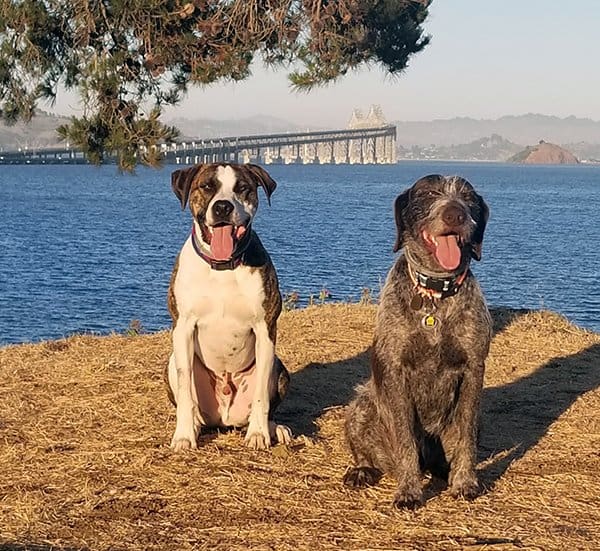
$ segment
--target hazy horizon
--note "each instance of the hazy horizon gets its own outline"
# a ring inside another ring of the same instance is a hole
[[[579,117],[575,115],[571,115],[559,116],[547,113],[540,113],[529,112],[525,113],[509,113],[495,117],[488,117],[454,116],[444,117],[432,119],[391,119],[387,117],[389,122],[423,123],[458,120],[472,120],[481,122],[490,121],[495,121],[507,118],[515,118],[531,116],[535,116],[556,118],[562,120],[574,119],[581,120],[588,120],[595,123],[600,123],[600,119],[594,119],[590,117]],[[236,121],[258,117],[270,117],[284,121],[293,122],[292,118],[277,116],[271,113],[265,113],[258,112],[253,114],[243,115],[236,117],[222,117],[206,116],[201,114],[193,118],[185,113],[180,113],[175,116],[167,117],[166,120],[176,120],[180,119],[195,120],[203,120],[219,122]],[[355,107],[361,109],[366,117],[369,110],[370,105],[362,106]],[[349,120],[351,113],[348,113]]]
[[[329,85],[304,94],[291,91],[284,67],[274,71],[255,64],[252,77],[240,83],[217,83],[204,88],[193,87],[179,106],[166,108],[163,115],[164,120],[179,118],[224,120],[266,115],[288,120],[298,125],[344,127],[355,107],[367,112],[371,104],[380,104],[387,119],[411,122],[451,119],[457,117],[494,120],[504,116],[515,116],[532,113],[564,118],[571,116],[600,121],[600,102],[596,99],[600,86],[600,73],[592,69],[595,53],[600,53],[600,38],[595,27],[600,18],[600,1],[584,0],[568,5],[562,2],[508,0],[495,4],[473,0],[456,0],[452,3],[433,0],[424,28],[432,37],[430,45],[421,53],[413,57],[406,71],[399,77],[388,77],[379,67],[364,68]],[[40,104],[41,109],[67,115],[78,112],[75,95],[61,93],[54,108]]]

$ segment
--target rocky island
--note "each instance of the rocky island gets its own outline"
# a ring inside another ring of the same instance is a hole
[[[539,144],[532,146],[528,146],[522,151],[509,158],[508,162],[532,164],[578,164],[579,160],[570,152],[562,147],[540,140]]]

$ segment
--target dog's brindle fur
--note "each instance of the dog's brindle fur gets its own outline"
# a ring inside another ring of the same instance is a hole
[[[452,495],[473,499],[480,491],[475,471],[478,418],[485,363],[491,338],[491,320],[480,287],[468,268],[471,257],[479,260],[488,211],[486,204],[467,181],[458,177],[446,178],[436,174],[421,179],[397,198],[395,204],[397,239],[394,250],[406,249],[389,272],[380,301],[371,356],[371,376],[367,383],[358,387],[356,397],[348,409],[345,427],[347,440],[356,465],[347,471],[343,482],[352,487],[360,487],[376,483],[385,471],[399,482],[393,503],[398,507],[414,508],[422,503],[421,471],[427,470],[437,477],[447,478]],[[421,323],[431,306],[427,298],[421,308],[410,307],[417,288],[410,277],[407,255],[419,270],[433,276],[447,275],[423,240],[424,231],[435,236],[453,233],[459,236],[460,263],[455,272],[467,271],[464,281],[454,296],[432,300],[435,304],[436,327],[426,327]]]
[[[289,429],[269,421],[274,410],[286,394],[290,375],[274,353],[276,338],[276,324],[282,305],[276,273],[270,258],[255,232],[250,229],[251,236],[241,264],[233,270],[215,271],[195,252],[189,237],[177,258],[171,277],[167,302],[173,322],[173,352],[164,374],[170,400],[177,408],[177,424],[171,445],[176,450],[195,448],[200,425],[207,424],[198,408],[194,378],[195,370],[206,367],[217,373],[242,371],[250,361],[255,361],[257,382],[249,413],[246,440],[247,446],[258,449],[270,446],[272,437],[287,443],[292,438]],[[257,188],[264,187],[268,200],[277,185],[265,171],[256,165],[240,165],[219,163],[192,167],[173,172],[172,186],[184,209],[188,202],[198,236],[210,216],[209,210],[228,179],[233,201],[242,209],[246,225],[252,221],[258,203]],[[231,334],[231,341],[236,343],[234,348],[227,339],[215,338],[208,325],[216,321]],[[209,345],[217,365],[207,365],[200,349]],[[233,295],[218,294],[223,287],[229,289]],[[211,313],[210,308],[221,310]]]

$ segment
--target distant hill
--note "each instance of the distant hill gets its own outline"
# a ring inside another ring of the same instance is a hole
[[[483,137],[496,134],[511,142],[524,145],[535,143],[542,139],[553,143],[564,144],[583,142],[590,144],[600,144],[600,121],[571,116],[566,118],[537,114],[528,114],[516,116],[505,116],[495,120],[487,119],[458,118],[428,121],[397,121],[391,124],[396,124],[398,131],[397,138],[398,144],[404,147],[437,145],[438,146],[447,146],[470,143]]]
[[[176,127],[180,130],[182,138],[193,138],[197,139],[218,137],[250,135],[304,131],[308,129],[286,120],[264,115],[257,115],[241,119],[220,120],[205,118],[195,119],[177,118],[167,121],[168,124]],[[310,128],[310,130],[321,130],[316,128]]]
[[[496,119],[453,118],[428,121],[393,121],[398,130],[397,139],[398,145],[407,148],[414,146],[449,146],[473,143],[486,137],[501,136],[506,141],[523,146],[543,140],[560,144],[582,143],[591,144],[600,144],[600,121],[571,116],[566,118],[537,114],[527,114],[515,116],[506,116]],[[241,119],[219,120],[207,118],[201,118],[192,120],[180,117],[166,121],[181,130],[183,136],[197,138],[229,136],[269,133],[284,133],[290,131],[321,130],[325,128],[307,128],[286,120],[266,115],[256,115]]]
[[[469,143],[449,146],[439,146],[435,145],[425,146],[413,146],[410,148],[400,148],[398,157],[402,159],[435,159],[470,160],[493,161],[504,161],[516,153],[522,150],[523,146],[513,143],[497,134],[490,135],[492,136],[480,138]]]
[[[571,152],[559,146],[543,141],[536,145],[529,146],[509,159],[507,160],[510,162],[530,164],[576,164],[580,162]]]
[[[13,126],[8,126],[0,121],[0,147],[4,149],[31,148],[45,147],[59,145],[60,141],[56,132],[56,128],[61,125],[70,122],[67,117],[58,116],[41,111],[38,111],[29,124],[18,123]]]
[[[563,147],[575,155],[579,160],[585,160],[597,163],[600,163],[600,143],[576,142],[578,143],[570,143],[562,144]]]
[[[529,114],[517,116],[506,116],[495,120],[487,119],[458,118],[420,122],[396,121],[399,158],[418,159],[454,159],[504,161],[519,152],[528,144],[533,144],[543,140],[560,145],[582,160],[600,161],[600,121],[572,117],[562,118],[546,115]],[[179,128],[183,140],[262,134],[294,132],[326,129],[313,127],[308,128],[283,119],[266,115],[256,115],[240,119],[219,120],[208,118],[188,119],[180,117],[164,121]],[[54,115],[41,111],[28,125],[20,124],[10,127],[0,123],[0,148],[7,149],[45,147],[60,144],[55,128],[67,122],[68,118]]]

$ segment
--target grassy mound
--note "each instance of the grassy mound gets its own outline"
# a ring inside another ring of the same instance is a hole
[[[428,502],[416,512],[399,512],[390,508],[395,482],[386,476],[378,487],[362,491],[347,490],[340,482],[350,458],[342,437],[343,412],[355,384],[366,376],[375,308],[371,306],[329,305],[284,313],[280,321],[278,352],[293,374],[292,391],[276,418],[290,425],[297,436],[291,446],[258,453],[244,449],[242,432],[203,434],[199,451],[174,455],[168,447],[175,419],[163,386],[162,371],[170,350],[169,334],[100,337],[80,336],[32,345],[10,346],[0,349],[0,549],[309,549],[598,549],[600,533],[600,335],[580,330],[551,312],[493,311],[496,332],[488,362],[484,396],[479,471],[487,493],[472,502],[452,499],[443,488],[425,480]]]

